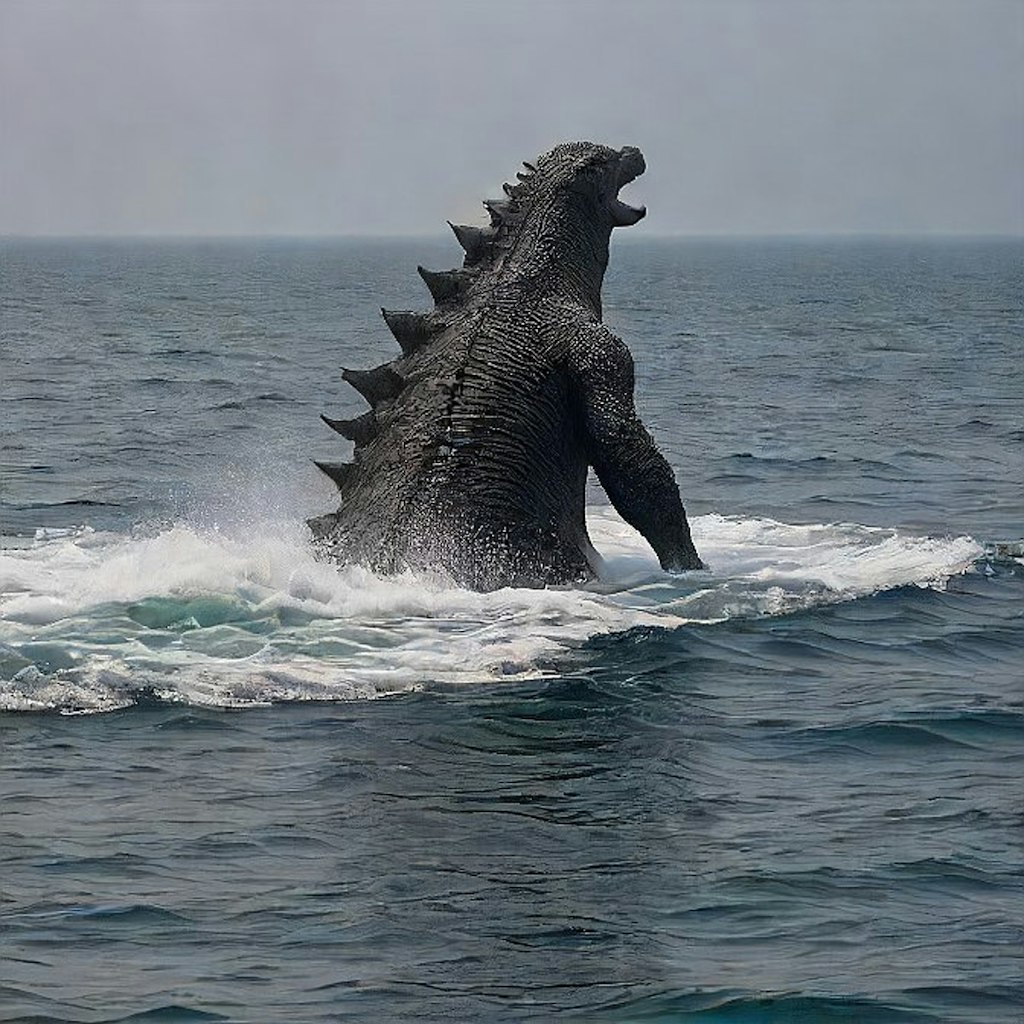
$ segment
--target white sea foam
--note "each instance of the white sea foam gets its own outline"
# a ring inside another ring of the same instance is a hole
[[[315,559],[300,526],[271,523],[220,530],[180,524],[152,535],[48,534],[0,553],[0,710],[101,711],[133,703],[144,689],[168,700],[211,706],[248,706],[283,700],[345,700],[399,693],[435,680],[452,683],[527,678],[544,673],[544,666],[588,638],[644,626],[676,627],[689,622],[715,622],[738,616],[776,614],[905,585],[937,586],[970,565],[983,549],[969,537],[936,539],[847,524],[794,526],[769,520],[706,515],[692,522],[696,542],[710,569],[677,577],[664,574],[646,543],[606,507],[589,511],[592,537],[607,563],[603,581],[589,589],[502,590],[482,595],[453,586],[440,575],[379,578],[359,568],[338,568]]]

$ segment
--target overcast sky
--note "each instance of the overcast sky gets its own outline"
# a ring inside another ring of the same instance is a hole
[[[1024,0],[476,0],[0,0],[0,234],[417,234],[444,231],[444,218],[481,221],[480,198],[495,194],[519,165],[557,142],[580,139],[642,148],[649,170],[624,196],[648,205],[649,217],[637,231],[660,234],[922,231],[1024,233]]]

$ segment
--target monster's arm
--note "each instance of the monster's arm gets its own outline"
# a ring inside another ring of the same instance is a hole
[[[570,351],[569,366],[581,405],[589,460],[614,507],[624,520],[646,537],[666,570],[696,569],[704,567],[693,544],[673,472],[637,416],[633,401],[634,381],[633,359],[625,343],[602,327],[595,325],[576,339]]]

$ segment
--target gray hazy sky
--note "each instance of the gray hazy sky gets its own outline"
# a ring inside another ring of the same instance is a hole
[[[479,199],[496,193],[519,164],[558,142],[579,139],[641,146],[650,168],[628,196],[649,206],[646,233],[921,231],[1024,233],[1024,0],[477,0],[0,0],[0,234],[411,234],[440,232],[445,218],[481,221]]]

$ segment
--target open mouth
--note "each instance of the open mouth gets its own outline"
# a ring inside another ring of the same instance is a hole
[[[636,147],[624,147],[620,152],[619,164],[616,179],[617,190],[629,184],[645,171],[646,165],[641,152]],[[617,195],[610,204],[614,226],[629,226],[635,224],[646,215],[646,206],[635,207],[623,201]]]

